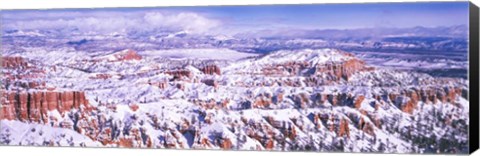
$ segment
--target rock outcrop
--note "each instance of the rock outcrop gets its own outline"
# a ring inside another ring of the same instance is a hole
[[[174,70],[170,71],[166,71],[165,73],[173,76],[174,77],[173,80],[183,79],[181,78],[185,77],[188,78],[192,78],[193,75],[191,71],[187,70]]]
[[[136,52],[130,49],[126,49],[128,50],[125,50],[121,52],[114,54],[115,57],[120,61],[137,60],[141,60],[142,58],[142,56],[141,56]]]
[[[463,97],[462,93],[465,89],[457,87],[456,88],[448,87],[426,87],[428,88],[417,89],[413,88],[409,89],[402,89],[392,93],[386,92],[382,94],[373,94],[373,101],[369,102],[371,107],[377,109],[379,103],[390,102],[405,113],[412,114],[416,110],[419,102],[430,104],[447,103],[456,105],[456,101],[457,97]],[[318,93],[310,96],[302,93],[292,97],[292,99],[295,103],[295,105],[302,108],[311,107],[317,107],[323,105],[328,101],[332,106],[348,106],[360,110],[365,99],[365,95],[360,94],[354,95],[349,93],[327,94],[322,94]],[[262,106],[267,104],[263,95],[259,95],[255,103],[255,106]],[[277,100],[273,100],[273,103],[277,103]]]
[[[89,103],[85,96],[85,92],[75,91],[70,91],[60,92],[50,91],[42,92],[39,91],[35,92],[3,92],[1,102],[1,110],[0,119],[16,120],[32,122],[39,122],[46,121],[48,116],[48,112],[55,110],[62,114],[72,109],[78,109],[82,106],[85,107],[89,107]]]
[[[21,57],[1,57],[2,68],[7,69],[2,72],[2,83],[0,88],[7,90],[15,89],[15,90],[38,89],[46,89],[46,83],[44,79],[46,72],[45,70],[33,63]]]
[[[350,131],[348,121],[346,119],[342,119],[340,122],[338,133],[339,136],[345,136],[349,138],[350,136]]]
[[[215,65],[208,65],[202,68],[201,69],[202,72],[206,74],[212,75],[216,74],[217,75],[221,75],[221,71],[219,67]]]
[[[10,68],[8,69],[17,68],[26,68],[28,67],[28,63],[27,62],[24,58],[20,57],[1,57],[0,59],[2,63],[2,67],[5,68]]]
[[[112,75],[103,73],[99,73],[101,74],[97,74],[94,76],[88,77],[91,79],[104,79],[102,80],[108,79],[112,77]]]
[[[320,75],[325,74],[329,77],[327,78],[330,79],[334,81],[339,81],[337,80],[343,79],[348,81],[349,77],[354,74],[361,71],[367,71],[375,69],[372,67],[367,67],[363,61],[356,59],[351,59],[343,62],[334,62],[325,64],[317,65],[314,68],[313,75]]]

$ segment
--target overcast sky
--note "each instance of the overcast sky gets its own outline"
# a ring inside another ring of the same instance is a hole
[[[186,30],[199,33],[212,32],[226,32],[249,31],[259,29],[291,28],[300,29],[342,29],[384,27],[396,27],[401,28],[419,26],[429,27],[463,25],[468,25],[468,2],[433,2],[427,3],[380,3],[346,4],[288,5],[233,6],[187,7],[132,8],[88,9],[42,10],[29,10],[1,11],[2,25],[5,29],[42,29],[65,28],[77,28],[83,31],[128,31],[134,29],[142,30],[161,29]]]

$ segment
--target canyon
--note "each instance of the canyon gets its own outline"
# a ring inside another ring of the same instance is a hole
[[[127,49],[106,54],[76,54],[67,60],[53,63],[45,60],[51,59],[38,53],[27,53],[22,56],[15,55],[2,57],[2,77],[0,114],[1,128],[0,143],[11,145],[79,146],[196,149],[249,150],[296,150],[405,153],[427,151],[428,136],[435,133],[443,142],[456,145],[440,151],[445,153],[463,150],[467,143],[467,132],[461,129],[468,124],[468,83],[463,79],[433,77],[427,74],[409,72],[373,67],[350,53],[336,49],[281,50],[266,55],[219,62],[215,59],[185,59],[157,57]],[[42,131],[26,129],[23,135],[31,136],[24,138],[5,134],[18,133],[11,128],[15,125],[34,125]],[[50,137],[42,136],[39,132],[54,131],[53,127],[62,129],[61,133],[52,133]],[[76,140],[55,135],[81,138]],[[61,56],[64,52],[48,52]]]

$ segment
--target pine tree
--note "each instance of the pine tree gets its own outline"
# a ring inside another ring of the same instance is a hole
[[[9,145],[12,140],[11,138],[11,134],[9,129],[6,129],[5,132],[1,133],[0,134],[0,145]]]

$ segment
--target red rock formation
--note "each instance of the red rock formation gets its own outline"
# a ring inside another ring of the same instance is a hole
[[[275,128],[281,128],[282,126],[281,122],[282,123],[283,122],[275,120],[274,117],[270,116],[267,116],[266,118],[267,122]]]
[[[112,76],[113,75],[102,73],[98,73],[100,74],[96,74],[96,75],[88,78],[93,79],[105,79],[103,80],[111,78]]]
[[[291,131],[288,136],[292,141],[297,135],[296,128],[293,126],[291,127]]]
[[[15,107],[16,100],[15,99],[15,94],[10,93],[6,92],[2,92],[1,102],[0,109],[1,109],[0,113],[0,119],[5,119],[12,120],[16,118]]]
[[[28,88],[29,88],[44,89],[46,85],[45,81],[41,81],[43,82],[28,82]]]
[[[354,105],[355,108],[359,109],[361,106],[361,104],[365,98],[363,95],[359,95],[355,100]]]
[[[334,76],[334,81],[339,81],[337,80],[343,79],[348,80],[351,75],[360,71],[369,71],[374,69],[371,67],[366,67],[364,62],[360,60],[356,59],[351,59],[346,61],[342,62],[329,63],[316,66],[314,74],[316,75],[318,74],[322,74],[326,73],[327,75]]]
[[[297,75],[301,70],[305,69],[309,66],[308,62],[291,61],[291,62],[282,63],[280,64],[276,64],[269,66],[264,66],[261,71],[262,71],[262,74],[267,75],[284,75],[284,73],[288,73],[288,75]]]
[[[130,49],[127,50],[119,53],[118,53],[114,55],[117,59],[121,61],[126,60],[141,60],[142,58],[142,56],[138,55],[138,53]]]
[[[382,120],[381,122],[380,118],[376,118],[378,117],[374,118],[374,122],[375,126],[381,129],[382,127]]]
[[[350,137],[350,133],[348,121],[346,119],[342,119],[340,122],[338,134],[340,137],[345,136]]]
[[[265,149],[268,150],[273,150],[274,146],[274,140],[270,138],[270,139],[267,140],[265,145]]]
[[[284,93],[278,93],[277,96],[277,102],[279,102],[283,101]]]
[[[457,98],[460,88],[453,88],[449,87],[441,88],[436,88],[426,87],[428,88],[412,89],[400,90],[400,94],[396,93],[388,93],[382,96],[387,96],[391,102],[395,102],[398,97],[408,97],[409,99],[405,103],[397,102],[398,106],[402,111],[407,113],[412,114],[415,109],[420,101],[427,104],[435,104],[440,102],[445,103],[456,104],[454,102]],[[382,95],[374,95],[376,100],[381,102]],[[378,104],[380,103],[375,103]]]
[[[153,147],[153,143],[149,135],[148,137],[147,135],[147,139],[146,144],[147,148],[152,148]]]
[[[221,104],[222,108],[227,108],[228,104],[230,103],[230,99],[225,99],[221,102],[222,106]]]
[[[322,128],[321,117],[320,118],[321,114],[314,114],[314,117],[313,122],[315,126],[316,129],[318,129]]]
[[[62,102],[61,109],[58,109],[63,112],[63,111],[70,110],[72,107],[73,109],[74,103],[74,92],[65,92],[64,94],[60,93],[60,98]]]
[[[165,82],[160,82],[158,85],[159,88],[164,89],[166,88],[168,84]]]
[[[438,101],[437,95],[434,90],[428,90],[428,100],[432,102],[434,104],[436,104]]]
[[[231,140],[228,138],[224,138],[222,143],[221,148],[225,150],[229,150],[232,149],[233,145],[232,147],[232,143]]]
[[[366,123],[362,130],[366,133],[370,135],[375,136],[374,128],[373,128],[372,124],[368,123]]]
[[[375,135],[373,126],[370,123],[366,122],[365,121],[363,117],[361,117],[358,126],[359,124],[359,129],[366,133],[371,135]]]
[[[191,71],[187,70],[175,70],[173,71],[168,71],[165,73],[173,76],[174,76],[174,79],[179,79],[183,77],[192,78],[193,75],[192,75]]]
[[[150,82],[147,84],[159,87],[160,89],[164,89],[168,86],[167,82],[163,81],[159,82]]]
[[[138,110],[139,108],[140,107],[136,104],[130,104],[129,106],[130,110],[134,111],[134,112]]]
[[[416,105],[420,99],[419,100],[418,93],[415,91],[408,91],[407,95],[410,99],[415,105],[416,107]]]
[[[2,67],[5,68],[14,69],[23,68],[21,69],[26,68],[28,67],[28,63],[21,57],[1,57]]]
[[[119,147],[132,148],[133,146],[133,141],[132,139],[124,138],[120,138],[117,144]]]
[[[16,115],[18,116],[20,121],[24,121],[28,120],[28,108],[27,106],[29,101],[28,97],[28,93],[25,92],[19,93],[18,98],[19,100],[16,107],[16,108],[20,108],[18,109],[20,110],[16,111],[20,113]]]
[[[89,108],[88,101],[85,97],[84,92],[73,91],[61,92],[56,92],[48,91],[46,92],[2,92],[2,99],[0,120],[1,119],[17,120],[24,121],[37,122],[46,121],[47,117],[46,112],[56,110],[62,114],[67,111],[73,108],[78,108],[82,105]]]
[[[262,95],[258,97],[257,97],[254,103],[253,107],[256,108],[264,108],[268,107],[271,103],[271,100],[267,98],[266,98]]]
[[[342,67],[341,66],[342,71],[341,76],[346,80],[348,80],[349,77],[355,73],[359,71],[366,70],[372,70],[365,67],[365,62],[361,61],[357,59],[350,59],[350,60],[343,62]]]
[[[42,112],[41,108],[43,95],[39,92],[33,92],[35,93],[31,93],[31,98],[32,98],[30,102],[31,102],[30,107],[30,113],[29,111],[30,117],[30,121],[36,122],[40,122],[43,117],[42,116]]]
[[[381,95],[379,95],[375,94],[374,96],[373,94],[373,98],[378,101],[382,100],[381,99]],[[392,100],[392,102],[393,102],[393,101]]]
[[[48,111],[52,111],[59,108],[57,108],[58,104],[58,93],[56,92],[46,92],[46,97],[45,101],[47,105],[47,109]]]
[[[202,147],[209,148],[213,147],[212,146],[212,145],[208,139],[209,138],[203,138],[202,140],[201,138],[201,143]]]
[[[401,109],[402,111],[407,113],[412,114],[414,109],[415,109],[415,105],[411,100],[409,101],[402,106]]]
[[[212,75],[217,74],[217,75],[221,75],[221,72],[219,67],[215,65],[208,65],[202,68],[201,69],[202,72],[206,74]]]
[[[79,96],[75,96],[75,100],[77,101],[76,105],[73,105],[77,107],[78,107],[82,105],[88,108],[89,107],[90,107],[88,100],[86,99],[85,92],[81,91],[76,91],[76,95],[77,95]]]
[[[295,104],[299,107],[302,108],[306,108],[309,103],[310,99],[309,101],[308,95],[304,93],[300,93],[300,94],[295,96],[294,99]]]
[[[451,103],[455,101],[457,94],[454,89],[450,88],[446,88],[445,90],[446,94],[446,102],[447,102]]]

